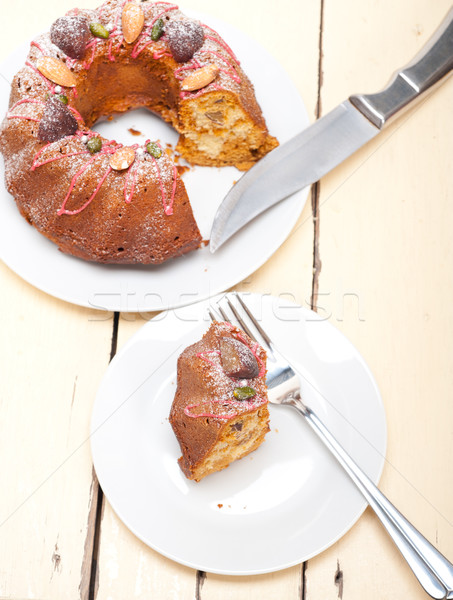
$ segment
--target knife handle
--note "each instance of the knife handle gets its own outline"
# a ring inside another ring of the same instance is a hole
[[[448,13],[437,30],[422,49],[409,64],[396,72],[386,88],[380,92],[368,95],[361,94],[351,96],[348,100],[377,127],[381,129],[395,118],[416,101],[424,97],[426,93],[434,90],[452,72],[453,66],[453,7]]]

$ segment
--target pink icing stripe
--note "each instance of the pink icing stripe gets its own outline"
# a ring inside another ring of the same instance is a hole
[[[224,69],[219,69],[222,71],[227,74],[230,78],[240,84],[241,80],[235,72],[234,70],[234,66],[224,57],[219,53],[215,51],[203,51],[202,54],[212,54],[214,55],[227,64],[231,71],[231,72]]]
[[[45,104],[44,102],[39,100],[33,99],[22,99],[18,101],[9,109],[11,110],[20,105],[26,103],[31,103],[43,105]]]
[[[92,48],[92,52],[90,57],[87,62],[83,63],[83,66],[85,70],[89,70],[94,60],[97,43],[97,37],[94,41],[94,43],[90,42],[87,46],[87,48],[93,43]]]
[[[205,355],[212,354],[220,355],[220,351],[216,350],[212,350],[210,351],[197,353],[196,355],[198,358],[202,358],[202,360],[203,360],[216,368],[218,368],[218,366]]]
[[[164,209],[164,213],[169,216],[173,214],[173,207],[176,188],[177,176],[177,170],[175,165],[173,165],[173,182],[171,195],[170,200],[167,205],[167,197],[164,186],[162,180],[160,168],[157,159],[151,156],[154,165],[155,165],[158,176],[161,193],[163,207]],[[150,140],[145,141],[145,148],[146,146]],[[158,144],[159,148],[161,146]]]
[[[27,60],[25,64],[31,68],[38,74],[39,74],[44,81],[51,92],[54,93],[54,89],[55,87],[39,70],[32,64],[28,61]]]
[[[154,52],[152,58],[156,60],[157,60],[163,57],[164,56],[172,57],[171,53],[168,52],[164,50],[160,51],[160,52],[158,51]]]
[[[239,414],[239,412],[224,414],[217,414],[204,412],[202,413],[192,414],[190,410],[205,404],[221,403],[230,407],[244,407],[244,403],[233,398],[222,398],[224,399],[214,400],[207,402],[194,403],[185,407],[184,413],[191,418],[198,418],[203,417],[223,419],[227,420],[233,418]],[[211,354],[220,355],[220,350],[207,350],[209,351],[197,353],[196,356],[200,358],[217,370],[222,370],[220,363],[216,363],[208,357]],[[266,371],[264,363],[258,356],[257,351],[260,345],[256,343],[250,348],[261,367],[258,377],[263,377]],[[266,404],[267,400],[260,397],[256,397],[247,403],[248,410],[254,410],[260,406]],[[234,337],[249,347],[248,341],[238,332],[232,331]],[[237,329],[226,321],[225,324],[232,330]]]
[[[112,48],[114,40],[115,39],[110,39],[108,47],[108,57],[111,62],[115,62],[115,58],[112,53]]]
[[[113,45],[115,40],[114,39],[117,35],[120,39],[116,49],[118,51],[124,38],[121,33],[115,34],[115,33],[118,28],[118,21],[123,9],[125,5],[128,0],[124,0],[119,7],[115,14],[115,17],[112,29],[111,29],[109,37],[108,52],[108,58],[111,62],[115,62],[115,58],[112,53]]]
[[[164,213],[166,210],[166,196],[165,191],[162,180],[160,169],[156,158],[152,157],[153,163],[154,163],[157,170],[158,177],[161,191],[162,198],[162,202],[164,209]]]
[[[109,166],[105,173],[99,182],[94,192],[82,207],[73,211],[69,211],[65,209],[65,205],[69,197],[70,192],[69,192],[57,214],[61,216],[62,214],[73,215],[77,214],[83,211],[92,201],[98,192],[105,180],[108,175],[113,169]]]
[[[69,105],[68,104],[68,109],[72,112],[73,112],[77,120],[84,124],[84,121],[82,117],[78,111],[73,107]]]
[[[185,76],[185,75],[182,74],[182,71],[190,70],[194,70],[200,68],[202,65],[197,60],[193,59],[189,64],[181,66],[176,69],[175,68],[174,74],[175,78],[179,80],[183,80]]]
[[[8,115],[7,118],[10,119],[20,119],[32,121],[36,122],[40,122],[40,119],[34,118],[35,117],[30,117],[19,115]]]
[[[155,2],[154,5],[160,4],[168,6],[166,8],[155,16],[148,25],[144,28],[137,41],[137,42],[132,50],[131,55],[132,58],[137,58],[140,53],[147,47],[155,42],[153,40],[149,41],[140,48],[140,44],[146,36],[148,38],[149,33],[156,21],[160,18],[167,12],[178,9],[179,6],[165,2]],[[164,54],[157,56],[152,58],[161,58]]]
[[[188,405],[184,408],[184,412],[188,417],[195,418],[207,417],[208,418],[216,418],[226,420],[233,418],[240,413],[237,412],[230,414],[221,414],[221,413],[217,415],[213,413],[203,413],[191,414],[190,410],[197,407],[203,403],[196,403],[194,404]],[[214,400],[210,402],[213,404],[216,403],[220,403],[220,400]],[[224,400],[223,403],[227,403]]]
[[[131,53],[131,57],[135,59],[136,58],[138,57],[143,50],[155,42],[151,41],[153,40],[146,42],[142,47],[138,49],[139,42],[137,42],[136,47],[135,45]]]
[[[72,59],[74,58],[67,57],[66,60],[66,66],[67,64],[68,68],[71,68],[75,66],[77,62],[77,59]]]
[[[125,202],[129,204],[131,202],[135,189],[137,173],[140,164],[137,160],[136,163],[135,168],[128,170],[125,178],[124,191]],[[131,189],[129,193],[127,191],[129,181],[129,177],[133,178],[132,179]]]
[[[37,48],[43,55],[44,53],[44,52],[40,45],[37,42],[33,41],[32,41],[30,45],[31,47],[33,46]]]
[[[224,41],[220,39],[218,39],[212,36],[206,35],[206,39],[211,39],[209,40],[213,41],[218,44],[226,50],[229,55],[239,64],[241,64],[240,63],[236,56],[228,44]],[[212,32],[220,38],[219,34],[213,29],[206,25],[204,25],[205,28]]]
[[[257,351],[259,348],[259,344],[255,342],[255,344],[250,348],[257,361],[260,366],[260,370],[258,376],[259,377],[261,377],[265,375],[266,371],[265,365],[264,363],[259,356],[258,357]],[[233,334],[236,338],[247,346],[248,346],[248,343],[246,339],[239,333],[233,333]]]
[[[110,167],[96,188],[94,193],[82,207],[73,211],[67,211],[65,208],[66,204],[75,185],[78,179],[96,159],[100,155],[113,154],[120,146],[113,148],[107,147],[106,143],[103,150],[90,158],[79,170],[73,177],[68,191],[62,205],[57,213],[59,216],[63,214],[73,215],[79,213],[90,204],[93,198],[94,198],[111,169]]]
[[[161,12],[156,15],[147,26],[146,29],[149,30],[152,28],[156,21],[160,18],[167,12],[178,9],[177,5],[165,2],[156,2],[155,5],[160,4],[169,6],[166,8]]]
[[[266,368],[264,363],[258,355],[257,352],[259,346],[256,342],[256,345],[251,349],[260,367],[260,371],[259,372],[258,377],[262,377],[264,376],[266,372]]]
[[[193,92],[187,91],[181,91],[179,96],[183,99],[189,98],[194,99],[202,95],[206,92],[206,88],[203,88],[198,91]],[[218,90],[222,90],[221,86],[220,86],[214,82],[209,85],[210,89]]]
[[[40,105],[44,105],[44,102],[38,100],[32,99],[24,99],[17,101],[9,110],[7,116],[8,119],[13,119],[13,118],[33,121],[39,123],[40,119],[34,117],[23,115],[10,115],[9,113],[13,110],[18,106],[25,103],[31,103]]]
[[[119,18],[122,13],[124,7],[128,0],[124,0],[121,4],[119,8],[116,12],[115,17],[113,30],[116,30],[118,23]]]
[[[195,418],[199,418],[203,417],[227,420],[231,419],[239,415],[239,410],[232,413],[225,414],[219,413],[220,414],[210,413],[202,413],[192,414],[190,410],[204,404],[226,404],[234,408],[244,408],[244,402],[232,400],[233,399],[217,399],[207,402],[201,402],[188,405],[184,408],[184,412],[188,417]],[[266,399],[258,397],[255,401],[247,403],[248,410],[254,410],[267,403]]]
[[[31,168],[32,171],[46,164],[60,160],[67,157],[85,154],[89,154],[89,151],[79,151],[81,152],[76,152],[65,154],[63,154],[59,156],[48,159],[39,163],[36,162],[36,156],[33,162],[33,164]],[[43,148],[45,148],[50,144],[48,144]]]

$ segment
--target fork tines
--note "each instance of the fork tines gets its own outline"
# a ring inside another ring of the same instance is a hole
[[[262,345],[271,349],[271,341],[260,325],[239,293],[235,292],[231,294],[225,294],[221,299],[216,302],[215,308],[210,305],[208,312],[211,320],[223,320],[239,327],[252,339]]]

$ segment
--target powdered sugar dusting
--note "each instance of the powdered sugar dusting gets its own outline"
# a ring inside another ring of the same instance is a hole
[[[240,379],[229,377],[222,368],[221,355],[218,345],[221,337],[228,337],[243,342],[248,350],[254,350],[254,354],[265,366],[266,354],[264,349],[254,343],[245,333],[229,324],[220,322],[214,322],[201,341],[191,346],[184,351],[185,363],[193,365],[189,368],[196,370],[201,370],[206,391],[205,397],[197,402],[191,403],[184,407],[184,413],[191,418],[206,417],[228,420],[244,413],[252,411],[267,403],[266,387],[264,380],[265,370],[256,377]],[[235,387],[251,386],[258,393],[250,400],[238,401],[233,394]]]
[[[56,20],[52,25],[50,32],[50,40],[67,55],[74,59],[81,59],[84,55],[86,45],[91,36],[86,16],[82,15],[71,15],[62,17]]]
[[[26,147],[15,150],[14,155],[7,157],[7,177],[10,187],[17,189],[22,174],[38,170],[42,182],[47,173],[63,183],[67,181],[67,188],[60,198],[54,199],[52,211],[60,213],[63,223],[71,215],[77,215],[91,204],[90,215],[96,206],[108,206],[119,198],[125,205],[134,205],[134,197],[145,193],[149,199],[151,187],[154,198],[161,196],[161,204],[157,204],[160,214],[156,225],[156,209],[137,202],[136,210],[144,210],[139,233],[135,238],[137,247],[142,242],[148,249],[157,235],[176,241],[179,236],[167,225],[174,210],[181,210],[181,205],[173,206],[179,183],[176,167],[166,155],[156,159],[146,153],[123,172],[111,173],[108,169],[109,140],[102,140],[106,151],[95,156],[89,155],[81,134],[90,139],[93,134],[87,129],[83,120],[83,103],[77,99],[82,94],[83,86],[79,89],[63,87],[58,91],[70,101],[67,105],[52,96],[59,89],[36,69],[36,63],[40,57],[51,57],[63,62],[79,81],[95,61],[107,59],[112,62],[126,57],[160,61],[177,79],[206,64],[215,63],[220,71],[216,80],[201,90],[182,93],[182,100],[191,99],[212,90],[233,89],[237,91],[240,85],[240,65],[228,45],[214,32],[205,26],[188,18],[179,11],[177,5],[167,2],[144,2],[140,4],[145,16],[144,27],[137,41],[131,44],[124,43],[121,21],[121,16],[126,0],[108,0],[97,10],[74,9],[53,23],[52,32],[38,36],[31,46],[26,65],[15,79],[11,105],[3,128],[10,136],[14,132],[23,137]],[[50,223],[49,190],[33,190],[26,200],[29,219],[39,227]],[[98,23],[109,29],[109,39],[96,38],[86,32],[89,23]],[[152,26],[160,17],[164,22],[164,34],[157,42],[150,38]],[[184,48],[190,50],[191,58],[177,66],[171,51],[179,52]],[[55,140],[47,147],[38,142],[38,130],[43,141]],[[179,33],[171,49],[172,28]],[[107,235],[110,224],[106,224],[103,238]],[[62,192],[60,186],[54,194]],[[185,69],[178,72],[178,66]]]
[[[76,132],[78,127],[76,119],[70,111],[58,97],[50,97],[45,104],[44,111],[39,125],[38,134],[38,139],[49,142],[53,142],[67,136],[72,135]]]
[[[188,62],[193,56],[196,51],[200,49],[204,41],[204,31],[200,23],[192,20],[174,19],[167,24],[165,28],[165,36],[171,53],[176,61],[180,63]]]

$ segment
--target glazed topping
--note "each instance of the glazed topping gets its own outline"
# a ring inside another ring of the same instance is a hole
[[[153,142],[149,142],[146,147],[146,149],[149,154],[155,158],[160,158],[162,155],[162,150],[157,143]]]
[[[46,102],[43,114],[38,129],[38,140],[49,142],[53,142],[67,136],[72,135],[76,132],[78,127],[76,119],[67,107],[56,97],[52,95]]]
[[[96,37],[103,39],[108,39],[109,37],[109,32],[102,24],[98,23],[90,23],[89,28],[92,34]]]
[[[220,358],[222,367],[227,375],[230,377],[241,379],[243,378],[250,379],[258,376],[260,371],[258,363],[252,351],[243,343],[235,338],[224,336],[220,338]]]
[[[36,66],[39,72],[52,82],[61,86],[70,87],[76,87],[76,80],[73,74],[63,62],[53,57],[40,57],[37,61]]]
[[[127,43],[131,43],[136,40],[142,31],[144,23],[145,17],[144,13],[140,6],[132,2],[127,2],[124,6],[122,13],[122,28],[124,39]]]
[[[158,18],[160,19],[157,19],[152,28],[151,33],[151,39],[154,41],[158,41],[163,34],[164,30],[164,22],[162,18]]]
[[[91,154],[94,154],[102,150],[102,140],[98,137],[93,137],[87,141],[87,148]]]
[[[256,395],[256,391],[252,388],[248,386],[243,386],[245,387],[239,387],[234,389],[233,392],[234,397],[238,400],[247,400],[254,397]]]
[[[188,62],[193,56],[196,51],[203,45],[204,39],[204,31],[202,27],[199,23],[190,20],[184,21],[175,21],[168,23],[165,27],[165,32],[170,50],[174,59],[180,63]]]
[[[51,25],[50,35],[51,41],[68,56],[74,59],[80,59],[84,57],[86,45],[90,38],[90,32],[87,19],[80,15],[63,16],[57,20]]]

